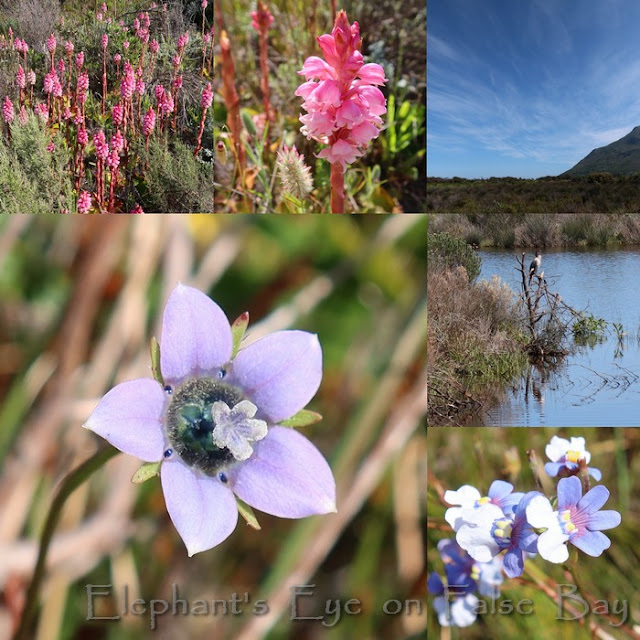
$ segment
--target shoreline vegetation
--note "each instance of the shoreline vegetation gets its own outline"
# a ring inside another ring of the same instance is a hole
[[[537,296],[543,281],[528,292],[514,292],[496,276],[489,281],[477,281],[480,271],[480,259],[474,248],[516,248],[531,255],[534,248],[567,247],[610,247],[640,244],[640,214],[583,215],[563,214],[527,215],[525,214],[428,214],[427,261],[428,339],[427,343],[428,397],[428,426],[475,426],[482,408],[498,402],[505,388],[524,371],[532,359],[540,356],[540,345],[550,352],[549,335],[554,334],[554,348],[562,350],[573,321],[583,327],[586,321],[598,323],[593,317],[558,318],[553,327],[536,328],[536,335],[532,337],[526,307],[522,304],[523,296]]]
[[[535,179],[517,178],[513,177],[478,179],[427,177],[427,212],[520,213],[564,212],[569,213],[611,213],[640,211],[640,171],[623,177],[606,172],[599,172],[581,176],[547,176]]]

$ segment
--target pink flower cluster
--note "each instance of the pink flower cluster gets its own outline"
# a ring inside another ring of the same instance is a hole
[[[55,71],[51,71],[44,77],[44,92],[53,94],[56,98],[62,96],[62,87],[58,76]]]
[[[326,60],[313,56],[307,58],[300,73],[306,80],[294,94],[304,99],[302,106],[308,113],[299,118],[303,125],[301,132],[309,138],[330,146],[321,151],[317,157],[325,158],[331,163],[340,163],[344,172],[347,165],[363,155],[371,140],[378,136],[382,125],[381,115],[386,113],[386,100],[378,87],[386,82],[383,68],[376,63],[365,64],[360,50],[362,42],[357,21],[350,25],[345,12],[341,10],[337,15],[332,33],[319,36],[317,40]]]
[[[206,87],[202,91],[201,103],[201,107],[205,110],[209,109],[211,107],[213,99],[213,94],[212,87],[211,83],[207,83]]]
[[[97,158],[104,161],[106,160],[109,154],[109,149],[106,140],[104,132],[101,128],[94,136],[94,142],[96,153]]]
[[[16,82],[17,86],[21,89],[24,89],[26,85],[26,78],[24,70],[22,66],[19,66],[18,70],[16,73]]]
[[[29,48],[25,40],[21,40],[20,38],[15,38],[14,43],[14,49],[20,53],[27,54]]]
[[[56,47],[57,41],[56,43],[56,38],[54,34],[50,34],[50,35],[47,39],[46,44],[47,50],[51,53],[55,53]]]
[[[9,97],[6,96],[3,103],[2,110],[4,122],[8,124],[12,123],[14,119],[14,109],[13,104]]]
[[[262,31],[266,32],[274,21],[274,17],[273,16],[265,4],[258,2],[258,11],[252,11],[250,14],[252,18],[251,26],[258,32]]]
[[[91,195],[86,191],[82,191],[78,198],[77,207],[78,213],[83,214],[87,214],[91,208]]]
[[[152,107],[149,108],[144,117],[143,122],[143,134],[146,136],[150,136],[153,131],[155,124],[155,117],[156,119],[155,113]]]

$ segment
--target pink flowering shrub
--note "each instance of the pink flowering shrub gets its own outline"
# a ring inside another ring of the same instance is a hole
[[[0,124],[0,153],[15,154],[14,147],[39,149],[47,164],[28,174],[36,183],[29,193],[39,193],[38,178],[48,179],[53,191],[46,197],[53,211],[88,209],[93,213],[129,212],[136,206],[151,211],[171,211],[170,199],[180,203],[180,212],[208,212],[213,203],[212,152],[200,146],[201,91],[212,74],[212,64],[200,67],[199,47],[190,46],[200,42],[201,31],[212,27],[213,12],[188,18],[181,22],[178,33],[174,16],[143,4],[135,11],[130,3],[110,2],[81,9],[61,8],[67,19],[50,23],[38,46],[29,46],[14,24],[8,39],[0,16],[0,57],[5,74],[0,85],[0,106],[3,115]],[[171,199],[147,181],[161,182],[167,173],[176,174],[177,156],[185,170],[179,183],[171,186]],[[19,136],[35,136],[38,142],[23,143]],[[21,155],[20,162],[29,162],[28,154]],[[0,176],[0,189],[6,188]]]

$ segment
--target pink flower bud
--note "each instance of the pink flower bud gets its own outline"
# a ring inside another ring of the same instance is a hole
[[[67,106],[65,106],[62,117],[63,117],[64,120],[68,120],[72,117],[72,113],[69,107]]]
[[[77,69],[81,69],[84,63],[84,52],[79,52],[76,57],[76,65]]]
[[[153,131],[155,124],[155,111],[150,106],[144,117],[143,122],[143,134],[146,136],[150,136]]]
[[[154,92],[157,102],[160,103],[165,92],[164,86],[160,85],[156,85]]]
[[[30,70],[27,74],[27,79],[30,85],[35,85],[36,81],[36,75],[34,71]]]
[[[107,47],[108,43],[108,34],[106,33],[105,33],[102,35],[101,42],[101,44],[104,51]]]
[[[106,14],[108,9],[106,3],[103,3],[101,7],[101,11]]]
[[[206,110],[210,108],[212,104],[213,96],[212,86],[209,82],[203,90],[201,100],[201,105],[204,110]]]
[[[207,0],[202,0],[201,5],[202,9],[205,10],[206,10],[208,4]]]
[[[126,52],[128,49],[130,45],[131,44],[127,41],[124,41],[122,47],[123,45],[123,50]]]
[[[129,212],[132,214],[144,214],[144,210],[142,208],[139,204],[136,204],[134,208]]]
[[[133,25],[134,29],[137,30],[140,28],[140,22],[138,18],[136,18],[135,20],[134,18]]]
[[[174,68],[178,68],[180,64],[181,60],[179,54],[178,56],[177,54],[172,57],[172,63]]]
[[[182,74],[179,74],[172,82],[174,88],[178,89],[182,87],[183,82],[183,78]]]
[[[159,44],[156,39],[152,40],[149,46],[150,46],[150,50],[151,50],[153,54],[157,54],[159,49]]]
[[[65,46],[65,50],[68,55],[70,55],[73,53],[74,49],[74,45],[72,42],[68,41],[66,41]]]
[[[22,105],[18,114],[18,118],[19,122],[23,125],[27,123],[28,118],[28,114],[25,105]]]
[[[51,141],[46,148],[46,149],[49,153],[53,153],[55,150],[55,145],[53,141]]]
[[[77,203],[77,207],[78,213],[82,214],[86,214],[90,211],[92,202],[91,195],[85,191],[81,191],[80,195],[79,195]]]
[[[57,63],[57,69],[59,74],[63,75],[65,71],[65,63],[64,59],[60,58]]]
[[[135,89],[136,93],[140,95],[141,96],[144,94],[145,90],[145,83],[142,79],[138,78],[136,80]]]
[[[103,16],[102,12],[97,12],[96,17],[99,22],[102,22],[103,20]]]
[[[18,70],[16,73],[16,82],[17,86],[21,89],[24,89],[26,85],[26,78],[24,70],[22,66],[19,66]]]
[[[50,53],[55,53],[56,47],[56,39],[53,33],[47,39],[46,43],[47,49]]]
[[[57,78],[57,75],[54,71],[50,71],[45,77],[43,87],[45,93],[52,93],[54,88],[54,84]]]
[[[118,64],[121,62],[121,58],[122,58],[120,53],[116,53],[113,58],[115,63]]]
[[[6,96],[3,103],[2,109],[4,122],[8,124],[12,123],[14,119],[14,109],[13,104],[9,97]]]

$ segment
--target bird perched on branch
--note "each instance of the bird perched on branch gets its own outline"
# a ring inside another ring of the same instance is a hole
[[[540,252],[536,250],[535,256],[530,264],[529,269],[529,284],[534,276],[537,272],[541,265],[541,256]]]

